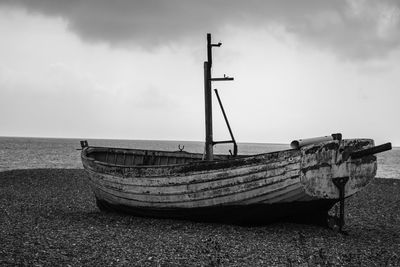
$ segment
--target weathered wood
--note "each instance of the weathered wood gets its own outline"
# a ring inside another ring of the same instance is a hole
[[[295,162],[282,162],[268,163],[260,165],[240,167],[231,170],[221,169],[217,171],[205,173],[189,173],[186,175],[179,175],[171,173],[167,176],[150,177],[142,176],[133,177],[127,176],[122,176],[116,173],[111,173],[107,174],[102,172],[100,178],[113,184],[119,184],[124,186],[141,187],[160,187],[160,190],[168,190],[168,188],[172,187],[176,189],[180,187],[187,191],[191,186],[198,188],[209,183],[220,183],[218,184],[245,182],[248,175],[253,180],[256,178],[251,175],[263,175],[260,177],[271,174],[272,176],[298,170],[299,173],[300,167],[299,157]],[[92,171],[94,174],[99,173],[99,169],[86,167],[86,170]]]
[[[353,159],[357,159],[371,155],[380,153],[386,151],[393,149],[391,143],[386,143],[381,145],[372,147],[365,149],[356,151],[349,154],[349,156]]]
[[[212,104],[211,83],[210,79],[211,73],[211,65],[210,61],[208,62],[204,62],[204,82],[205,104],[205,131],[206,129],[205,138],[206,138],[205,143],[205,159],[208,160],[213,160],[213,139],[212,116]],[[209,60],[211,60],[211,52],[210,52]],[[209,50],[211,51],[211,47]],[[209,44],[208,47],[210,47]]]
[[[299,185],[298,182],[290,180],[290,179],[281,184],[269,187],[267,194],[263,188],[255,188],[250,191],[245,191],[229,194],[219,194],[215,196],[201,199],[192,199],[193,195],[187,195],[186,198],[180,200],[176,200],[172,198],[160,197],[151,202],[147,199],[138,197],[133,199],[128,193],[113,191],[107,188],[98,186],[91,183],[91,185],[99,199],[110,199],[112,204],[118,204],[144,207],[173,208],[188,208],[209,207],[219,205],[228,205],[233,203],[240,206],[242,202],[256,197],[263,196],[263,200],[259,202],[271,201],[274,197],[287,195],[285,194],[291,191],[291,185],[295,185],[296,189]],[[303,197],[304,193],[298,196]]]
[[[204,62],[204,81],[205,103],[205,128],[206,132],[205,149],[205,160],[213,160],[213,145],[217,143],[213,141],[212,116],[212,93],[211,95],[212,86],[211,81],[229,81],[233,80],[233,78],[225,76],[225,74],[223,78],[212,78],[212,71],[211,73],[212,65],[212,47],[220,47],[221,43],[216,44],[212,44],[211,39],[211,35],[209,32],[207,35],[207,62]],[[224,114],[225,119],[232,137],[233,139],[233,136],[225,115],[221,102],[217,92],[218,99]],[[234,155],[236,155],[237,149],[236,141],[234,144]]]
[[[345,197],[350,196],[359,190],[372,179],[376,172],[376,158],[366,158],[344,161],[342,156],[349,151],[364,149],[373,146],[373,141],[365,138],[355,140],[334,140],[304,147],[299,150],[288,150],[250,156],[241,156],[234,158],[220,156],[222,160],[206,161],[200,161],[201,155],[183,152],[147,151],[131,149],[117,149],[111,150],[90,147],[82,149],[82,160],[90,178],[90,184],[97,198],[113,206],[135,207],[143,209],[177,209],[191,209],[216,207],[221,205],[227,206],[280,204],[298,202],[310,202],[311,207],[317,199],[331,199],[330,204],[336,203],[338,196],[337,188],[333,185],[332,178],[344,176],[348,176],[349,180],[345,189]],[[135,158],[142,155],[144,162],[150,165],[131,165],[132,160],[125,160],[130,165],[122,166],[117,166],[113,163],[101,162],[108,153],[111,159],[117,155]]]
[[[238,149],[237,146],[236,141],[234,137],[228,120],[223,106],[221,100],[219,96],[218,91],[217,89],[214,89],[218,101],[222,112],[223,114],[224,119],[228,128],[228,130],[230,134],[231,138],[231,142],[232,142],[234,146],[234,150],[233,155],[236,156],[237,156]],[[218,142],[214,142],[214,144],[218,143],[222,143],[227,141],[220,141]]]
[[[333,141],[326,143],[313,144],[301,149],[302,153],[301,170],[301,181],[304,185],[307,194],[320,198],[339,198],[339,191],[332,181],[333,178],[350,177],[345,189],[345,197],[351,196],[363,188],[376,175],[377,165],[375,156],[370,156],[366,158],[354,160],[344,158],[350,151],[368,148],[373,146],[374,142],[369,139],[358,139],[346,140],[340,141]]]
[[[291,170],[291,171],[283,169],[275,170],[263,172],[227,179],[201,183],[171,186],[161,187],[163,186],[147,186],[143,185],[139,186],[135,185],[117,183],[106,179],[94,179],[92,180],[100,186],[119,191],[129,192],[132,196],[137,195],[144,195],[150,199],[154,197],[157,198],[161,196],[173,196],[178,199],[185,195],[196,195],[196,198],[206,197],[213,194],[218,190],[223,191],[226,193],[235,193],[244,190],[250,190],[261,186],[272,185],[288,179],[294,180],[295,179],[299,179],[299,169]]]

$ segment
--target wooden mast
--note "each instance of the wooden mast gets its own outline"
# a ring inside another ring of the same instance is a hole
[[[205,123],[206,135],[205,160],[213,160],[213,144],[212,109],[212,103],[211,82],[211,78],[212,56],[212,50],[211,35],[209,32],[207,35],[207,60],[204,64],[204,78],[205,100]]]
[[[213,136],[212,113],[212,88],[211,81],[222,81],[233,80],[233,78],[225,76],[225,74],[223,78],[212,78],[211,70],[212,66],[212,47],[220,47],[223,43],[212,44],[211,39],[211,34],[207,32],[207,60],[204,64],[204,81],[205,103],[205,128],[206,132],[205,134],[206,138],[205,142],[205,160],[213,160],[213,146],[215,143],[213,140]]]
[[[206,141],[205,148],[205,160],[212,160],[213,158],[213,139],[212,118],[212,102],[211,91],[210,86],[211,88],[211,82],[209,77],[210,75],[210,69],[209,64],[208,62],[204,62],[204,75],[205,109],[205,127],[206,131],[205,136],[205,143]]]

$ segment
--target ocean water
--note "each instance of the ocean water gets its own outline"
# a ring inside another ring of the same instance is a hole
[[[19,169],[42,168],[82,168],[82,164],[80,158],[80,139],[42,138],[14,137],[0,137],[0,171]],[[204,142],[191,141],[126,140],[96,139],[88,139],[89,145],[128,148],[135,148],[174,151],[179,150],[179,146],[184,146],[184,151],[202,153],[204,149]],[[378,155],[378,170],[377,177],[384,178],[393,178],[400,179],[400,148],[396,148]],[[290,149],[289,144],[238,143],[239,154],[255,154]],[[216,153],[227,154],[232,145],[216,145],[214,152]]]

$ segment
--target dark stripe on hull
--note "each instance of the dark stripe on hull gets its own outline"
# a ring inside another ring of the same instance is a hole
[[[333,200],[323,199],[308,201],[299,201],[287,203],[265,204],[238,205],[234,206],[218,206],[202,208],[180,208],[168,209],[144,208],[113,204],[107,202],[103,200],[96,199],[98,207],[104,211],[111,211],[122,212],[136,216],[143,217],[183,219],[205,222],[218,222],[243,225],[252,224],[263,224],[272,222],[283,219],[288,221],[307,222],[311,222],[317,220],[324,220],[327,213],[338,200]]]

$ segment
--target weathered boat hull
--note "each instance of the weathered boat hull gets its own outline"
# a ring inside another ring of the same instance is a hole
[[[350,177],[345,189],[345,197],[351,196],[367,184],[376,175],[376,158],[372,156],[355,160],[345,158],[349,152],[373,146],[373,141],[366,139],[356,139],[354,140],[337,140],[310,145],[302,148],[250,156],[242,156],[234,158],[222,157],[214,161],[201,161],[201,155],[182,152],[145,151],[124,149],[110,149],[91,147],[84,148],[82,152],[82,161],[100,208],[118,210],[143,216],[179,218],[189,218],[199,220],[232,221],[236,222],[257,221],[268,221],[287,216],[301,217],[325,214],[339,199],[339,190],[332,182],[333,178]]]

